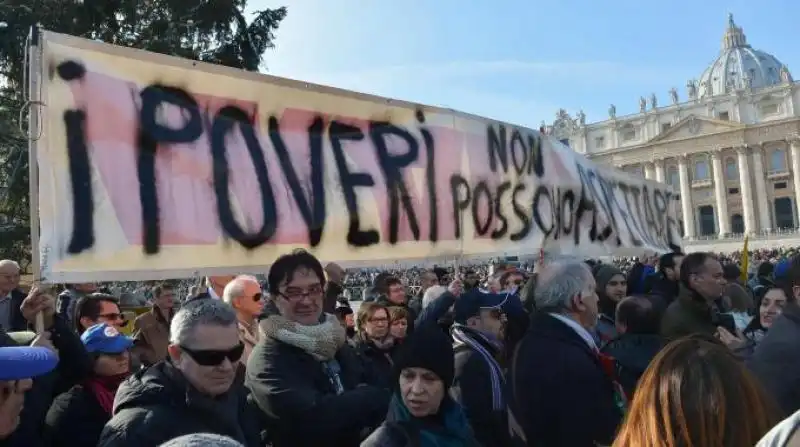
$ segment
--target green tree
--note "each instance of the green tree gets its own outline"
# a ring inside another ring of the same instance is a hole
[[[248,22],[244,13],[248,0],[0,0],[0,258],[10,258],[26,263],[30,258],[28,171],[28,142],[20,130],[19,113],[24,105],[25,44],[31,26],[38,25],[48,30],[135,48],[254,71],[262,67],[262,58],[266,50],[274,47],[275,32],[287,13],[286,7],[256,11]]]

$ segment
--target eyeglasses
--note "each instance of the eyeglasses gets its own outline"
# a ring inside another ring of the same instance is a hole
[[[279,295],[290,301],[298,301],[304,297],[308,297],[312,299],[316,299],[321,297],[323,293],[323,289],[321,285],[317,285],[308,288],[308,290],[303,290],[299,288],[286,288],[286,290],[282,292],[278,292]]]
[[[254,302],[258,302],[262,300],[263,296],[262,293],[256,293],[251,297]]]
[[[194,350],[181,345],[180,348],[185,352],[198,364],[202,366],[217,366],[224,362],[226,358],[233,363],[241,359],[244,352],[244,345],[240,343],[236,346],[227,350]]]

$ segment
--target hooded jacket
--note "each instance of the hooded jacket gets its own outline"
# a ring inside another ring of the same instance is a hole
[[[619,269],[613,266],[604,264],[600,264],[593,269],[593,273],[596,283],[596,290],[599,300],[599,310],[598,321],[594,333],[596,343],[601,346],[618,336],[615,321],[616,307],[618,303],[610,298],[606,293],[606,288],[611,279],[617,275],[623,275]]]

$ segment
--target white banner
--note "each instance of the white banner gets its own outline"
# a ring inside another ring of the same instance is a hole
[[[42,278],[49,282],[118,281],[260,270],[291,249],[306,248],[325,261],[337,261],[346,266],[429,262],[445,259],[538,254],[541,249],[590,256],[668,251],[680,245],[675,196],[669,187],[597,165],[537,131],[467,114],[189,61],[46,32],[42,37],[44,66],[33,67],[43,82],[43,133],[37,147],[40,233],[39,248]]]

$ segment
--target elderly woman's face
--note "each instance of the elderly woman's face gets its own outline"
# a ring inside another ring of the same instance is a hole
[[[408,409],[411,415],[418,418],[436,414],[445,395],[445,387],[443,381],[433,372],[426,368],[406,368],[401,371],[399,382],[401,396],[405,405]]]

